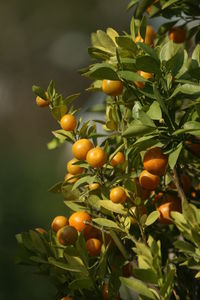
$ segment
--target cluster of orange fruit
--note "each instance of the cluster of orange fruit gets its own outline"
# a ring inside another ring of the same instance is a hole
[[[58,216],[53,219],[51,226],[52,229],[56,234],[57,239],[60,244],[64,246],[73,245],[77,241],[78,237],[78,232],[82,232],[83,231],[84,236],[86,240],[86,244],[89,256],[98,256],[101,250],[102,243],[100,239],[99,238],[99,232],[98,230],[87,223],[91,223],[92,219],[90,215],[86,212],[82,211],[79,211],[74,213],[67,220],[67,217],[63,216]]]

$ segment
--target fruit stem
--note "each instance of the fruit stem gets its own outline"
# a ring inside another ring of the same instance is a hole
[[[180,181],[178,174],[177,169],[175,166],[173,170],[174,175],[173,180],[176,187],[179,195],[182,200],[183,201],[187,202],[187,198],[186,197],[182,187]]]
[[[125,248],[121,242],[119,238],[115,232],[111,230],[110,233],[110,235],[118,248],[122,254],[125,259],[128,260],[129,260],[129,256]]]

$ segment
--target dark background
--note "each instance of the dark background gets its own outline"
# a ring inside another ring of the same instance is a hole
[[[66,96],[83,90],[79,103],[83,108],[82,115],[88,103],[95,101],[102,101],[102,95],[97,99],[83,91],[90,83],[77,73],[77,69],[87,66],[90,60],[87,54],[87,48],[90,42],[90,33],[100,28],[112,27],[119,31],[129,30],[128,26],[131,14],[126,12],[126,6],[129,0],[61,0],[57,1],[35,0],[0,0],[0,103],[1,147],[0,164],[1,168],[0,183],[0,234],[1,238],[0,247],[0,300],[23,300],[53,299],[54,289],[47,279],[33,274],[28,267],[15,266],[13,262],[17,245],[15,239],[16,233],[37,227],[49,228],[52,218],[58,214],[64,214],[65,207],[60,198],[47,192],[49,187],[64,177],[67,161],[71,156],[71,148],[65,146],[54,151],[48,151],[46,145],[52,137],[51,131],[59,127],[57,123],[52,118],[48,110],[39,108],[35,104],[35,98],[31,90],[32,84],[37,84],[46,88],[51,79],[55,80],[57,90]]]

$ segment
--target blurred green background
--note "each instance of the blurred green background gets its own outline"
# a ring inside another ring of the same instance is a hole
[[[16,233],[37,227],[49,228],[52,219],[55,215],[64,213],[65,207],[60,198],[47,192],[49,187],[64,177],[67,160],[71,157],[71,147],[63,147],[54,151],[48,151],[46,145],[52,137],[51,130],[58,128],[58,124],[53,120],[48,111],[37,107],[31,89],[32,84],[37,84],[46,88],[51,79],[55,80],[57,90],[66,96],[83,90],[79,103],[84,109],[94,101],[102,101],[102,95],[98,99],[83,91],[90,83],[77,73],[77,69],[87,66],[90,61],[87,51],[90,41],[90,33],[100,28],[113,27],[121,32],[128,29],[131,13],[126,13],[126,6],[129,0],[86,0],[82,1],[68,0],[51,1],[27,0],[0,0],[0,7],[0,100],[1,148],[0,163],[1,168],[0,189],[0,231],[1,235],[0,252],[0,300],[23,300],[53,299],[55,291],[48,279],[34,275],[28,267],[15,266],[13,262],[17,245],[15,239]]]

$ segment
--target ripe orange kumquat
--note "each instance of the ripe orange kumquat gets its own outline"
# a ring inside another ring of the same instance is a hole
[[[94,148],[94,146],[90,140],[86,139],[81,139],[77,141],[73,144],[72,148],[72,152],[75,158],[79,160],[85,160],[88,152],[90,150],[93,148]]]
[[[74,115],[69,114],[65,114],[61,119],[60,122],[61,128],[66,131],[73,131],[76,127],[76,117],[75,119]]]
[[[112,96],[118,96],[122,94],[123,90],[123,83],[119,80],[108,80],[106,79],[102,81],[102,91],[106,94]]]
[[[127,198],[127,196],[125,191],[122,187],[118,186],[120,187],[116,187],[111,190],[110,195],[110,200],[114,203],[123,203]]]

